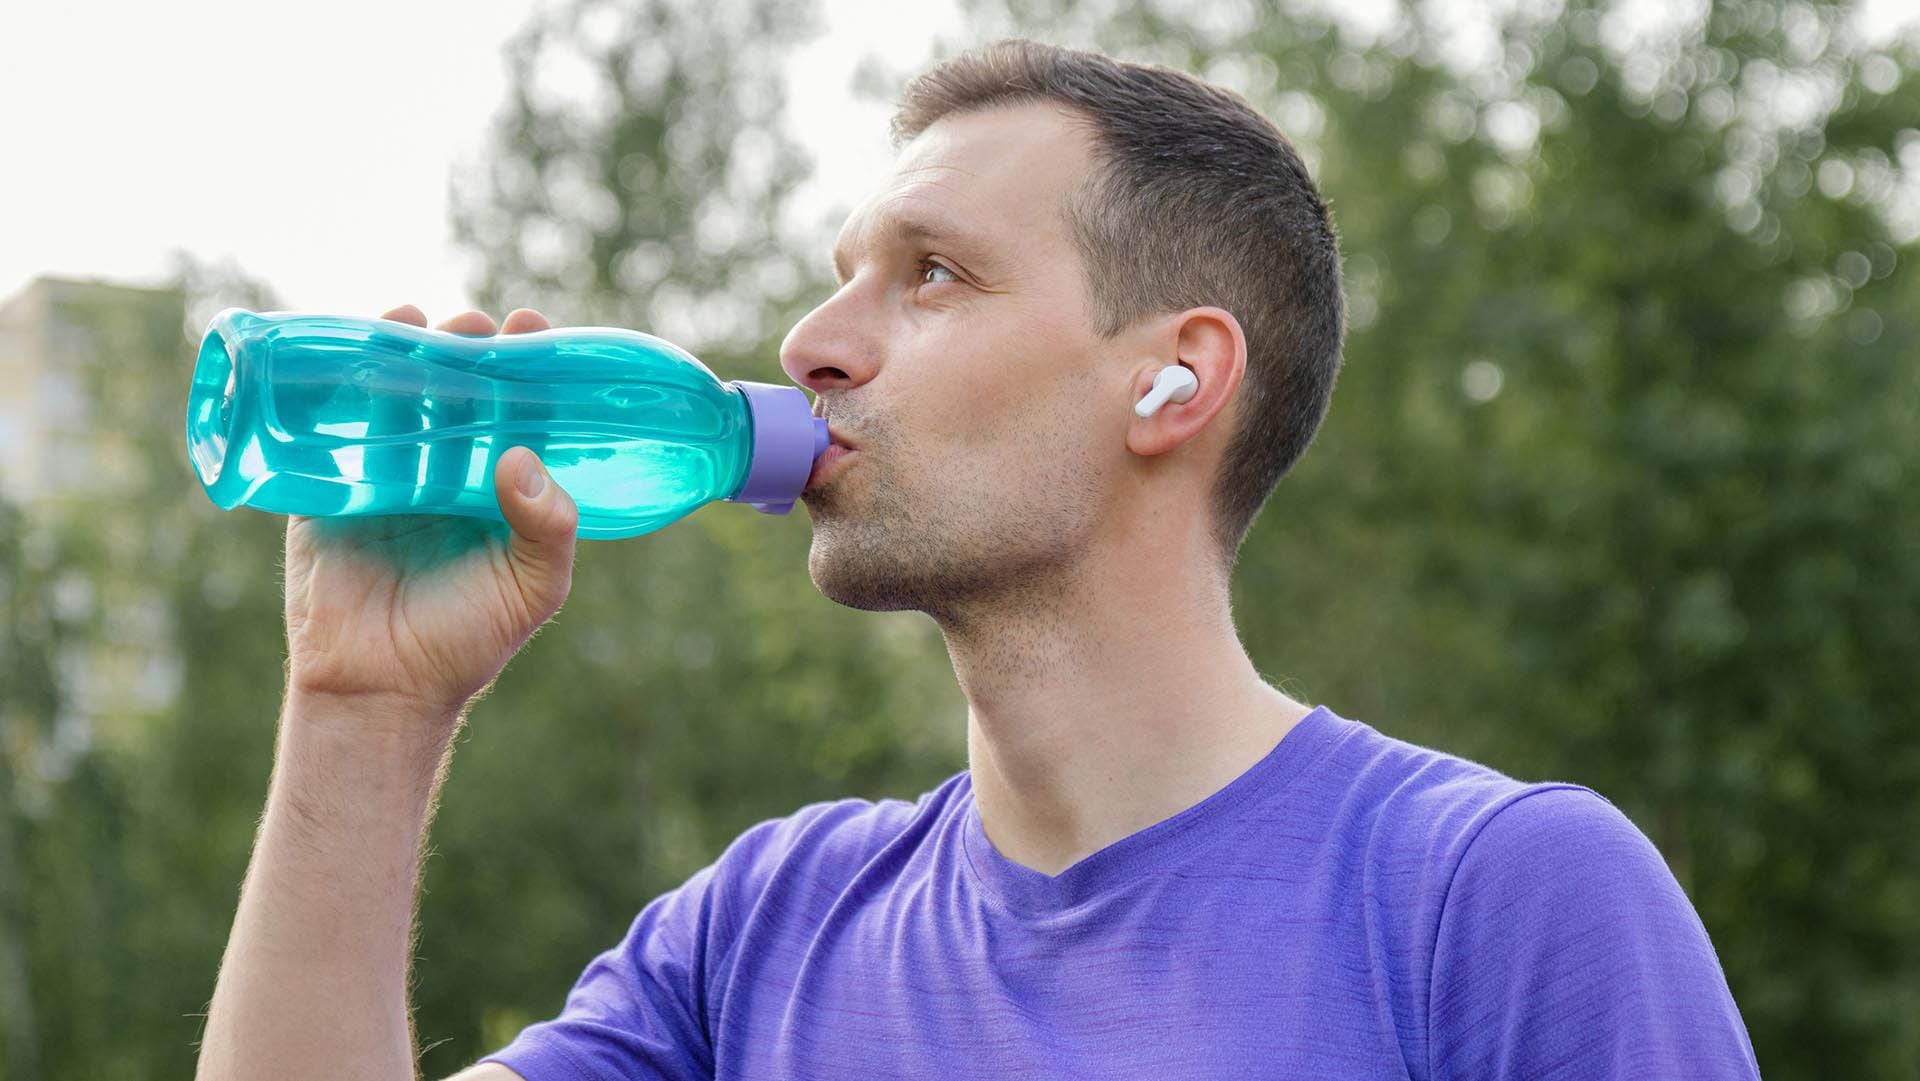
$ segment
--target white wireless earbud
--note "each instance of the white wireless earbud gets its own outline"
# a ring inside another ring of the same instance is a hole
[[[1152,388],[1133,408],[1137,416],[1143,418],[1151,417],[1168,399],[1180,404],[1191,400],[1197,390],[1198,382],[1194,373],[1183,365],[1178,364],[1162,368],[1156,375]]]

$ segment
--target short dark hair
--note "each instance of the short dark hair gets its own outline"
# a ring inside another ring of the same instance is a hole
[[[1240,322],[1248,342],[1248,367],[1240,388],[1237,421],[1212,493],[1213,531],[1226,567],[1231,569],[1248,528],[1278,482],[1306,450],[1325,415],[1340,361],[1344,322],[1337,237],[1329,212],[1298,154],[1277,127],[1238,95],[1181,71],[1011,38],[948,59],[908,83],[891,125],[894,144],[902,146],[945,116],[1038,102],[1062,105],[1090,126],[1098,170],[1062,209],[1086,270],[1099,334],[1109,338],[1148,316],[1210,305],[1225,308]]]

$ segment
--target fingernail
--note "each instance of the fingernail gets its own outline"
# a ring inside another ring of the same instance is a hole
[[[529,455],[520,468],[517,480],[517,485],[522,494],[528,498],[534,498],[540,495],[545,486],[545,476],[543,470],[535,457]]]

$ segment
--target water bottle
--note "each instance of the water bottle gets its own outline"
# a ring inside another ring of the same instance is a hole
[[[515,445],[529,446],[578,506],[581,538],[605,539],[640,535],[660,528],[715,500],[747,503],[766,513],[788,514],[829,439],[827,421],[812,416],[806,393],[798,387],[719,379],[698,359],[663,339],[636,331],[602,327],[565,328],[490,337],[465,336],[383,319],[228,308],[212,318],[197,357],[188,404],[187,433],[191,462],[212,501],[223,509],[245,506],[283,514],[342,516],[410,513],[467,515],[502,520],[491,479],[499,456]]]

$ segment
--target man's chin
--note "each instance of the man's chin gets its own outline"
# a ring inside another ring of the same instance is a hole
[[[916,610],[920,607],[913,599],[897,591],[877,587],[878,583],[820,573],[816,570],[811,577],[817,589],[830,601],[855,610],[879,612],[883,611]]]
[[[830,600],[847,607],[868,611],[891,611],[920,608],[919,599],[907,584],[899,580],[888,562],[861,542],[843,535],[848,523],[842,519],[829,524],[816,523],[808,561],[809,576],[818,590]]]

